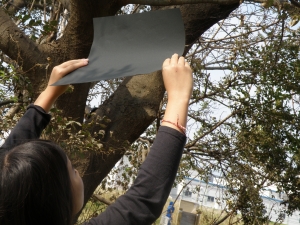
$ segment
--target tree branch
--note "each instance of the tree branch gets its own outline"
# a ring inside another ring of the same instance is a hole
[[[69,0],[59,0],[59,1],[63,6],[63,7],[69,11],[70,12],[71,11],[70,2]]]
[[[9,109],[9,110],[4,117],[3,120],[6,120],[7,118],[11,118],[17,113],[18,113],[21,107],[21,105],[22,104],[18,103],[13,107]]]
[[[205,70],[232,70],[232,67],[227,67],[229,66],[219,67],[221,66],[217,67],[204,67]]]
[[[300,8],[300,2],[299,4],[298,0],[290,0],[291,4],[295,6]]]
[[[224,5],[229,5],[239,3],[242,1],[238,0],[125,0],[127,1],[123,1],[127,4],[140,4],[144,5],[161,6],[177,5],[190,4],[208,3],[212,3]]]
[[[92,197],[96,200],[101,202],[107,205],[111,205],[113,203],[111,201],[100,196],[101,195],[94,194]]]
[[[234,210],[231,211],[233,212],[226,214],[228,215],[226,215],[221,219],[213,224],[214,225],[218,225],[222,223],[228,218],[233,215],[236,211]]]
[[[216,124],[209,130],[205,132],[200,136],[196,138],[195,139],[195,140],[190,143],[189,143],[184,147],[187,148],[188,148],[194,145],[200,140],[204,137],[212,132],[227,121],[227,120],[233,116],[238,112],[236,111],[233,112],[222,120],[220,121]]]
[[[15,14],[20,10],[26,7],[28,7],[29,2],[28,2],[25,0],[12,0],[8,2],[7,3],[4,8],[6,8],[10,15],[11,14]],[[39,9],[43,9],[43,4],[37,3],[36,3],[33,1],[31,5],[31,10],[32,8]]]
[[[29,39],[24,32],[20,30],[17,26],[12,20],[6,13],[3,8],[0,8],[0,47],[1,51],[11,59],[15,61],[25,71],[32,69],[37,66],[37,62],[41,62],[42,59],[45,62],[47,62],[46,58],[35,43],[35,42]]]
[[[2,107],[2,106],[14,103],[17,103],[13,100],[7,100],[0,102],[0,107]],[[22,101],[18,101],[18,103],[22,103]]]
[[[113,149],[114,154],[90,155],[88,168],[84,172],[83,180],[85,184],[91,184],[86,186],[85,191],[85,199],[89,199],[95,189],[115,164],[124,154],[123,149],[129,143],[135,141],[156,118],[159,107],[165,91],[164,90],[161,74],[157,73],[153,73],[153,75],[137,76],[125,78],[123,82],[114,93],[114,94],[103,103],[96,112],[96,116],[102,117],[107,117],[111,122],[105,131],[105,137],[101,140],[104,144],[105,149]],[[202,34],[213,25],[220,20],[226,18],[228,14],[238,7],[238,4],[227,6],[222,6],[211,4],[204,5],[200,4],[198,5],[185,5],[180,7],[186,30],[186,44],[190,45]],[[97,133],[102,129],[99,125],[95,125],[91,131],[92,134]],[[143,92],[136,88],[143,87]],[[188,51],[189,47],[185,50]]]
[[[266,0],[124,0],[122,5],[131,4],[139,4],[143,5],[160,6],[180,5],[187,4],[197,4],[208,3],[224,5],[230,5],[238,3],[248,2],[257,3],[265,3],[268,1]],[[300,3],[296,0],[290,0],[291,4],[297,7],[300,7]],[[280,0],[280,4],[289,2],[289,0]]]

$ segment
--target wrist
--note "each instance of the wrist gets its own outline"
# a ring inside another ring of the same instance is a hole
[[[57,93],[50,89],[52,88],[49,86],[40,94],[43,94],[46,99],[47,97],[48,102],[49,101],[55,102],[59,96]]]
[[[173,101],[187,102],[188,103],[191,97],[191,93],[190,92],[174,91],[169,91],[169,92],[167,91],[168,100]]]
[[[183,133],[185,133],[185,129],[187,121],[187,117],[189,102],[189,100],[180,98],[178,99],[169,99],[167,104],[166,109],[162,123],[162,125],[171,127]]]
[[[167,106],[176,107],[184,108],[188,108],[189,104],[189,100],[191,99],[176,98],[178,99],[174,98],[169,98],[168,96]]]
[[[52,92],[51,92],[46,89],[39,95],[39,96],[33,104],[41,107],[48,113],[50,110],[52,106],[56,100],[58,96],[52,94]]]
[[[186,127],[182,126],[179,122],[179,118],[178,117],[176,123],[168,120],[163,119],[163,120],[160,122],[164,125],[168,124],[169,126],[174,128],[178,130],[184,134],[186,134]],[[171,124],[172,126],[169,125]]]

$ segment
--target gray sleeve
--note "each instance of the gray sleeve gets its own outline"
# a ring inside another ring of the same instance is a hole
[[[44,129],[48,124],[51,118],[51,116],[44,111],[41,107],[32,104],[27,107],[27,110],[13,129],[4,143],[1,147],[2,148],[10,148],[17,145],[31,140],[38,139]]]
[[[175,179],[177,171],[182,154],[186,139],[185,135],[172,128],[161,126],[149,154],[140,169],[136,180],[127,193],[117,199],[116,202],[108,207],[105,212],[101,213],[98,217],[93,218],[84,225],[106,225],[110,224],[117,225],[151,225],[160,215],[164,205],[168,197]]]

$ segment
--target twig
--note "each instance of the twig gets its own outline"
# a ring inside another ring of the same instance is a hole
[[[107,205],[111,205],[113,203],[109,200],[104,198],[99,195],[94,194],[92,197],[96,200],[101,202]]]

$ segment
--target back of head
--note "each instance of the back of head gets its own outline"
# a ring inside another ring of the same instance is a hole
[[[67,167],[67,158],[64,152],[56,145],[47,141],[38,140],[25,143],[15,147],[13,149],[1,153],[0,162],[0,225],[70,225],[72,217],[72,199],[70,179]]]

